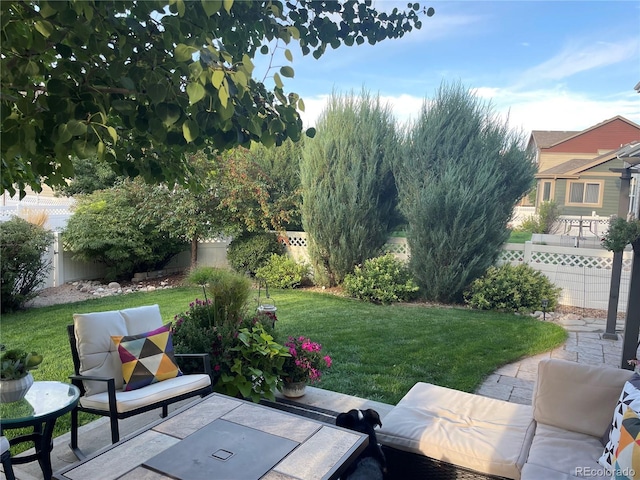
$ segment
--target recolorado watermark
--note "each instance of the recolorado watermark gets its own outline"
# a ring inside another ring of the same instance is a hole
[[[629,467],[624,468],[620,469],[615,469],[600,467],[602,468],[584,467],[576,467],[574,473],[575,477],[586,477],[584,478],[593,477],[618,477],[635,478],[636,473],[634,469]]]

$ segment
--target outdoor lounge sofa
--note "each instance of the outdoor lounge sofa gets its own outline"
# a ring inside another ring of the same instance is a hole
[[[78,405],[71,413],[71,447],[80,459],[83,455],[78,446],[78,412],[82,411],[110,417],[112,444],[120,441],[118,421],[147,411],[162,408],[162,418],[168,415],[168,405],[197,396],[204,396],[212,392],[211,371],[208,354],[192,354],[184,355],[174,354],[168,325],[164,325],[158,305],[110,311],[81,314],[74,314],[74,324],[67,326],[74,366],[75,375],[70,376],[71,382],[80,389],[81,395]],[[185,357],[198,358],[202,365],[201,373],[183,374],[177,367],[175,361]],[[124,352],[133,367],[129,379],[129,388],[125,388],[121,347],[126,343],[130,348]],[[117,347],[113,336],[120,342]]]
[[[619,398],[633,372],[621,369],[590,366],[557,359],[546,359],[540,362],[531,406],[515,404],[424,383],[417,383],[385,418],[378,436],[387,457],[390,478],[407,480],[412,478],[447,479],[480,478],[527,480],[570,480],[582,478],[609,479],[612,471],[597,463],[603,453]]]

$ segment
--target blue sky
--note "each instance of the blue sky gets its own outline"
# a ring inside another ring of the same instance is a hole
[[[619,114],[640,124],[640,96],[633,88],[640,80],[640,1],[513,1],[447,1],[419,2],[424,6],[434,6],[436,13],[432,18],[424,16],[422,29],[413,31],[400,40],[387,40],[374,46],[364,45],[329,50],[320,60],[302,56],[297,47],[291,47],[295,78],[285,79],[285,90],[300,93],[307,107],[302,116],[306,126],[313,125],[332,90],[342,93],[358,92],[364,87],[390,104],[400,122],[416,117],[424,100],[434,95],[442,81],[459,82],[493,105],[494,111],[504,116],[509,115],[509,125],[528,136],[531,130],[582,130]],[[405,8],[407,1],[373,0],[378,9]],[[259,59],[256,63],[258,73],[265,64]]]

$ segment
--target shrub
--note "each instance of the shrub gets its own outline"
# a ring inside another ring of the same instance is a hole
[[[251,283],[249,279],[237,273],[222,269],[211,267],[200,267],[191,271],[187,279],[190,283],[202,286],[206,300],[210,301],[211,305],[214,325],[226,321],[234,321],[246,315],[248,299],[251,293]]]
[[[542,299],[548,299],[548,309],[554,309],[558,301],[561,289],[553,285],[549,279],[542,273],[525,264],[514,266],[507,264],[498,267],[490,267],[485,275],[475,280],[465,294],[465,300],[471,307],[479,309],[521,312],[532,312],[541,308]]]
[[[97,191],[89,195],[78,197],[76,210],[68,222],[64,234],[65,245],[73,254],[74,258],[87,262],[97,261],[103,263],[107,268],[106,279],[131,278],[134,272],[161,269],[174,255],[184,250],[187,246],[181,239],[173,238],[159,228],[159,220],[146,209],[142,207],[149,199],[154,187],[145,184],[140,181],[126,181],[110,189]]]
[[[227,253],[227,258],[232,268],[240,273],[248,273],[253,276],[259,268],[265,265],[272,254],[284,254],[284,246],[278,242],[276,234],[269,232],[258,232],[260,233],[246,234],[234,239],[229,245]]]
[[[1,287],[0,310],[4,313],[22,308],[27,301],[36,296],[36,290],[44,281],[51,267],[51,262],[43,259],[43,255],[47,248],[53,242],[53,234],[40,226],[32,224],[18,217],[13,217],[9,220],[0,224],[0,263]]]
[[[306,265],[299,264],[294,260],[286,255],[282,255],[272,254],[270,258],[266,264],[258,269],[256,273],[256,278],[265,281],[267,285],[277,288],[296,288],[308,279],[309,269]]]
[[[519,228],[522,231],[540,234],[549,234],[555,232],[557,228],[557,222],[560,215],[560,211],[558,205],[553,201],[548,201],[541,204],[538,209],[538,214],[530,216],[523,221]]]
[[[513,214],[513,208],[532,186],[536,169],[531,153],[524,148],[524,138],[493,112],[491,105],[474,96],[471,90],[459,84],[449,86],[445,83],[434,98],[424,105],[418,118],[411,126],[405,137],[405,146],[394,171],[400,199],[400,208],[408,223],[407,240],[411,254],[409,266],[425,300],[447,303],[462,302],[465,289],[496,262],[509,235],[507,226]]]
[[[375,303],[387,304],[400,301],[407,301],[417,297],[419,289],[413,280],[409,271],[405,264],[390,254],[366,260],[362,267],[356,266],[353,273],[346,276],[343,285],[344,289],[350,296]]]
[[[173,334],[174,347],[177,353],[209,353],[216,391],[234,396],[240,394],[244,397],[258,401],[262,395],[273,399],[278,385],[287,351],[284,347],[276,343],[267,328],[258,321],[258,316],[244,315],[236,317],[220,315],[212,301],[197,299],[189,305],[189,310],[182,314],[176,315],[174,319]],[[185,362],[186,369],[192,368],[192,362]]]

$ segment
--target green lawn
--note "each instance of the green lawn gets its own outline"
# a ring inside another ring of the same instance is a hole
[[[512,231],[508,240],[507,243],[518,243],[522,244],[532,239],[532,234],[531,232],[519,231]]]
[[[320,343],[333,360],[333,366],[324,374],[321,388],[395,404],[418,380],[470,392],[498,367],[522,357],[537,354],[560,345],[567,338],[564,329],[552,323],[544,323],[527,317],[459,308],[440,308],[418,305],[402,305],[382,306],[316,292],[274,290],[271,295],[278,309],[276,332],[279,342],[284,343],[288,335],[304,335]],[[72,314],[125,308],[158,303],[165,320],[170,322],[175,314],[188,309],[188,304],[197,297],[202,298],[201,289],[184,287],[174,289],[89,300],[77,303],[40,308],[2,316],[0,342],[11,348],[24,348],[44,354],[44,362],[33,373],[36,380],[66,380],[73,370],[65,326],[72,322]],[[68,431],[70,423],[67,415],[58,421],[55,436]],[[95,417],[81,414],[81,422],[86,423]]]

